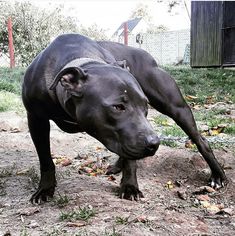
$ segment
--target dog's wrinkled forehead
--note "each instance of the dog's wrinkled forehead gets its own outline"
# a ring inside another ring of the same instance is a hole
[[[102,94],[105,95],[105,94],[109,95],[111,94],[115,96],[122,96],[124,100],[128,97],[131,97],[131,99],[140,99],[145,101],[143,102],[147,102],[147,99],[142,89],[137,81],[128,70],[122,69],[118,67],[106,65],[102,66],[99,66],[99,68],[92,68],[88,70],[88,74],[90,73],[91,76],[93,76],[97,77],[97,81],[96,85],[99,90],[98,86],[102,90]]]

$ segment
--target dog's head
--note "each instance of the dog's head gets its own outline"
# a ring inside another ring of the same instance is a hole
[[[97,64],[88,66],[83,69],[80,67],[70,67],[63,70],[57,75],[50,89],[58,87],[57,92],[58,96],[63,96],[65,109],[76,119],[79,125],[86,132],[100,141],[110,150],[125,158],[132,159],[139,159],[148,156],[154,155],[159,145],[159,140],[147,119],[148,105],[148,101],[145,95],[137,81],[128,70],[112,65],[95,63]]]

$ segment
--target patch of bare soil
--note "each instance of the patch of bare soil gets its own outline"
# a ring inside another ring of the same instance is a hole
[[[110,177],[103,174],[107,165],[114,162],[117,156],[109,151],[99,142],[85,134],[81,133],[73,135],[62,132],[53,123],[51,134],[51,148],[56,163],[58,183],[54,199],[48,202],[38,205],[33,205],[29,202],[30,196],[34,193],[39,175],[38,159],[27,128],[26,119],[18,116],[14,113],[1,113],[0,119],[0,235],[97,235],[101,236],[128,235],[142,236],[163,235],[234,235],[235,229],[235,161],[232,149],[214,151],[219,161],[223,163],[230,181],[227,187],[215,192],[211,189],[202,187],[206,185],[209,177],[207,166],[199,153],[183,148],[173,148],[161,146],[155,156],[139,161],[138,178],[140,189],[146,197],[137,202],[120,199],[117,195],[121,174]]]

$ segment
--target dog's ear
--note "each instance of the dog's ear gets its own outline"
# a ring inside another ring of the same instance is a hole
[[[56,76],[49,89],[52,90],[54,90],[59,82],[60,82],[63,87],[67,90],[71,92],[75,92],[80,90],[84,81],[87,77],[88,76],[86,72],[80,68],[78,67],[68,67],[59,72]]]

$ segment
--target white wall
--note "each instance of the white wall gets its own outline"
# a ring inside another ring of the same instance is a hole
[[[190,44],[190,31],[191,30],[187,29],[185,30],[173,31],[161,32],[163,33],[150,34],[144,33],[143,36],[143,44],[141,45],[137,44],[136,41],[136,35],[129,35],[128,40],[128,44],[129,46],[140,47],[148,52],[155,58],[158,63],[162,65],[173,64],[177,62],[184,57],[185,49],[187,44]],[[120,42],[123,42],[123,39],[121,39]]]

